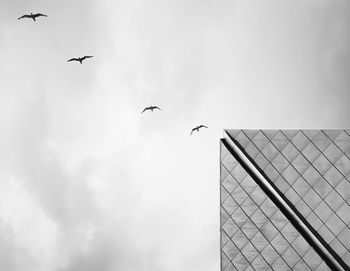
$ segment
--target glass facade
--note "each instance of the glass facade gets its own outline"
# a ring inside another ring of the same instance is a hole
[[[275,190],[305,223],[318,239],[345,269],[350,265],[350,130],[227,130],[226,133],[270,183]],[[221,169],[220,180],[221,202],[221,270],[331,270],[319,254],[293,225],[290,220],[261,188],[235,156],[227,145],[222,142],[221,147],[220,165]]]

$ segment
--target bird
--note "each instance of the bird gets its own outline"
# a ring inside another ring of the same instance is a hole
[[[82,63],[82,61],[88,58],[92,58],[94,56],[82,56],[84,57],[72,58],[67,61],[68,62],[75,61],[79,61],[81,65]]]
[[[47,17],[47,15],[39,13],[34,14],[32,13],[28,14],[30,15],[26,14],[18,18],[18,20],[25,18],[32,18],[35,22],[37,17],[41,17],[42,16]]]
[[[194,131],[198,131],[199,133],[199,129],[202,128],[208,128],[208,127],[204,125],[201,125],[197,126],[191,130],[191,134],[190,134],[191,136]]]
[[[154,109],[162,110],[157,106],[148,106],[150,107],[145,107],[143,111],[140,113],[143,113],[148,110],[151,110],[153,112]]]

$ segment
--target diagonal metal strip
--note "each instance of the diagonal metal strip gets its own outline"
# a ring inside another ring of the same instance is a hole
[[[265,177],[257,167],[245,153],[243,149],[229,133],[225,132],[225,137],[222,141],[231,153],[240,163],[252,178],[279,208],[286,217],[300,233],[305,239],[315,250],[318,254],[327,264],[332,270],[350,270],[348,266],[344,262],[336,253],[332,252],[332,250],[318,234],[314,232],[312,228],[290,204],[276,190],[266,176]]]

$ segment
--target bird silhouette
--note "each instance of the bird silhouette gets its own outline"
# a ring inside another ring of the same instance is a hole
[[[194,131],[200,132],[199,131],[199,129],[202,128],[208,128],[208,127],[204,125],[201,125],[197,126],[191,130],[191,134],[190,134],[191,136]]]
[[[37,17],[41,17],[42,16],[47,17],[47,15],[39,13],[34,14],[32,13],[28,14],[26,14],[18,18],[18,20],[25,18],[32,18],[35,22],[36,20]]]
[[[143,111],[140,113],[143,113],[148,110],[151,110],[153,112],[154,109],[162,110],[157,106],[148,106],[150,107],[145,107]]]
[[[82,61],[88,58],[92,58],[94,56],[82,56],[84,57],[72,58],[70,59],[66,62],[76,61],[80,62],[81,65],[82,63]]]

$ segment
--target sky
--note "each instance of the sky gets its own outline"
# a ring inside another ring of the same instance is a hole
[[[54,271],[133,270],[171,271],[190,270],[210,271],[219,269],[219,142],[225,128],[252,129],[350,128],[350,2],[346,0],[170,0],[101,0],[97,1],[2,0],[0,16],[0,270]],[[35,22],[29,19],[17,20],[22,15],[31,12],[48,14]],[[66,60],[83,55],[94,55],[82,65]],[[163,110],[140,114],[144,107],[157,104]],[[191,128],[202,123],[210,127],[190,136]]]

